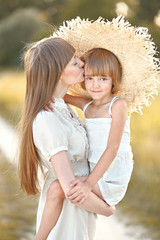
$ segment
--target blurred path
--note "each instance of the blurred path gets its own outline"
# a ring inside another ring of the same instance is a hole
[[[18,135],[13,127],[7,123],[4,119],[0,117],[0,150],[2,151],[9,161],[15,164],[15,156],[17,148],[18,136]]]
[[[126,226],[124,222],[123,222],[117,218],[118,211],[116,211],[114,215],[108,218],[102,216],[98,216],[97,227],[96,232],[96,236],[94,240],[152,240],[149,238],[143,238],[141,234],[145,233],[145,229],[140,226],[136,226],[130,227],[131,226]],[[11,163],[16,164],[15,157],[16,151],[17,149],[18,135],[13,127],[8,124],[5,120],[0,117],[0,149],[8,159]],[[121,216],[121,220],[124,217],[125,222],[126,221],[126,217],[125,216]]]

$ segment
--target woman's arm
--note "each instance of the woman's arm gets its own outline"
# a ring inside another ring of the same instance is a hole
[[[52,156],[50,160],[54,169],[61,186],[65,194],[70,190],[70,185],[72,181],[76,179],[73,172],[71,164],[71,160],[70,162],[67,152],[68,151],[61,151],[59,152],[53,156]]]

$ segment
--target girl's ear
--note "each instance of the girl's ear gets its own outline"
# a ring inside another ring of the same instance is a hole
[[[114,84],[112,84],[112,88],[111,92],[114,93]]]

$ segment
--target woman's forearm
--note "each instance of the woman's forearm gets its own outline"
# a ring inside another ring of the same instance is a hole
[[[65,194],[70,190],[70,185],[72,181],[76,179],[73,172],[71,162],[68,156],[67,151],[62,151],[58,153],[51,157],[51,162],[56,174],[62,188]]]

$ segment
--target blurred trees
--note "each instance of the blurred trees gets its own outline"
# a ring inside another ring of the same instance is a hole
[[[139,7],[137,15],[138,19],[142,20],[153,21],[154,17],[158,12],[159,9],[160,11],[160,1],[158,0],[139,0]]]
[[[11,0],[0,0],[0,19],[4,19],[3,18],[8,16],[14,12],[16,10],[20,8],[35,8],[44,12],[44,13],[52,24],[57,24],[60,18],[60,15],[62,15],[63,9],[65,5],[66,1],[67,0]]]
[[[2,22],[1,20],[0,29],[0,65],[3,66],[15,66],[20,64],[20,56],[22,52],[22,50],[26,43],[30,42],[34,40],[37,40],[45,35],[46,35],[46,25],[42,22],[44,17],[43,16],[38,10],[34,9],[26,9],[24,10],[18,10],[9,16],[11,17],[5,18]]]
[[[82,18],[88,18],[91,20],[96,20],[100,16],[110,20],[118,14],[123,14],[123,11],[117,10],[119,5],[126,7],[126,17],[132,25],[148,27],[159,51],[160,49],[160,27],[156,26],[153,19],[160,9],[160,1],[158,0],[110,0],[73,0],[4,0],[0,0],[0,65],[7,65],[18,64],[18,60],[20,51],[23,46],[22,42],[26,42],[35,40],[35,36],[41,36],[48,35],[50,31],[50,27],[47,24],[44,31],[44,21],[52,25],[57,25],[62,24],[62,21],[80,16]],[[32,10],[29,16],[29,12],[31,8],[37,9],[35,15]]]
[[[99,0],[97,3],[97,0],[84,0],[78,1],[72,0],[68,0],[68,9],[64,14],[64,15],[66,19],[75,18],[76,16],[80,16],[82,18],[87,18],[96,20],[99,16],[106,18],[113,18],[111,17],[115,16],[115,0]]]

